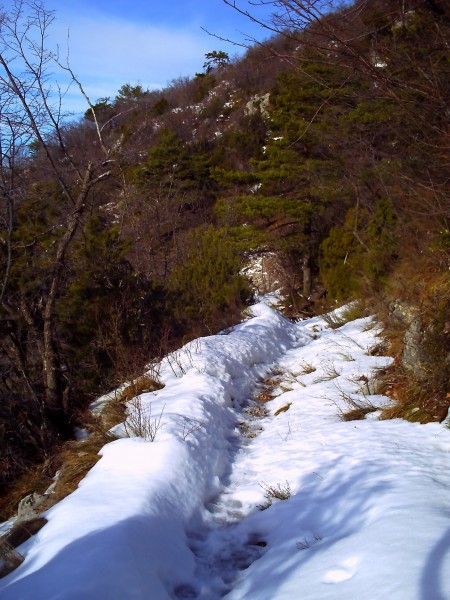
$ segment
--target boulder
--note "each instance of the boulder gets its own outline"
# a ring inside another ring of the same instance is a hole
[[[18,519],[27,519],[35,517],[39,513],[39,508],[43,503],[46,498],[46,496],[36,493],[31,493],[23,498],[19,503],[18,508]]]

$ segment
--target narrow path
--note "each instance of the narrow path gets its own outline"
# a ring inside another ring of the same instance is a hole
[[[258,532],[247,533],[244,538],[239,526],[256,506],[245,505],[236,497],[238,490],[242,494],[242,485],[249,480],[261,479],[261,473],[252,469],[249,448],[256,437],[262,430],[265,413],[264,404],[253,398],[241,401],[237,414],[236,428],[229,438],[228,461],[229,469],[222,481],[224,487],[220,495],[206,505],[203,528],[188,532],[188,544],[196,559],[196,573],[199,589],[195,590],[191,585],[181,585],[175,591],[175,598],[179,600],[195,599],[216,600],[222,598],[233,589],[233,585],[242,570],[246,569],[265,552],[266,542]],[[266,372],[270,373],[274,369],[269,367]],[[259,386],[255,386],[255,394]]]
[[[79,600],[83,598],[182,600],[279,600],[327,598],[331,600],[449,598],[448,499],[450,484],[450,431],[439,423],[420,424],[399,420],[378,420],[381,408],[392,402],[386,396],[370,393],[370,374],[390,364],[390,359],[370,352],[379,341],[370,319],[359,319],[331,330],[319,318],[294,326],[260,304],[256,315],[227,336],[213,336],[187,348],[178,358],[183,375],[165,372],[166,387],[142,398],[156,416],[167,406],[165,427],[155,444],[136,438],[121,438],[102,448],[102,456],[76,491],[49,511],[47,525],[22,549],[26,561],[0,582],[1,600]],[[251,399],[255,395],[272,400],[266,406],[270,416],[257,418],[260,405]],[[356,405],[369,411],[358,421],[341,418]],[[185,422],[194,424],[187,437]],[[278,374],[270,369],[276,362]]]

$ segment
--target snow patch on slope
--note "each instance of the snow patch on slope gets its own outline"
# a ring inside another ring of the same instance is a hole
[[[142,410],[163,420],[154,442],[125,437],[103,447],[100,459],[75,492],[47,512],[48,524],[18,550],[25,556],[24,564],[0,582],[0,600],[142,599],[265,600],[319,599],[440,600],[450,597],[449,569],[448,494],[450,487],[450,431],[441,425],[378,420],[376,411],[370,419],[344,422],[342,416],[353,402],[370,404],[374,410],[390,401],[386,397],[372,394],[367,382],[373,372],[389,363],[389,358],[370,355],[370,348],[378,342],[373,320],[363,318],[332,331],[321,317],[294,324],[261,302],[251,309],[254,316],[225,334],[198,339],[165,358],[160,369],[166,388],[140,396]],[[290,489],[290,497],[261,510],[268,487]],[[253,399],[265,384],[274,398],[263,405]]]

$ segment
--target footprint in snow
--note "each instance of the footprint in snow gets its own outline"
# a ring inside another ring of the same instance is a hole
[[[359,561],[356,557],[352,557],[342,562],[342,564],[337,568],[329,570],[323,577],[323,582],[333,584],[340,583],[348,580],[352,578],[355,574]]]
[[[190,535],[190,548],[197,558],[197,575],[200,587],[206,586],[209,590],[208,597],[215,600],[222,597],[231,590],[239,572],[245,570],[265,553],[267,543],[259,533],[254,533],[240,543],[231,536],[227,539],[223,539],[220,549],[216,541],[209,540],[202,535]],[[174,599],[179,600],[185,600],[199,598],[206,598],[204,591],[199,592],[190,584],[184,583],[178,585],[174,590]]]
[[[174,595],[177,600],[184,600],[195,599],[199,597],[195,589],[191,586],[187,584],[188,585],[181,585],[175,588]]]

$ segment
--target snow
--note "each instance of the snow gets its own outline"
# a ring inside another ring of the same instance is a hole
[[[389,403],[389,398],[371,393],[370,375],[390,363],[390,358],[371,355],[370,349],[378,344],[376,323],[370,318],[360,319],[333,330],[319,317],[296,323],[289,322],[263,301],[253,307],[247,321],[220,335],[197,339],[164,359],[159,368],[165,387],[130,403],[128,426],[118,425],[116,433],[125,436],[137,411],[153,426],[154,440],[123,437],[103,447],[100,460],[72,494],[45,513],[49,522],[39,533],[17,549],[26,557],[24,563],[0,582],[0,600],[150,599],[257,600],[327,599],[340,600],[442,600],[449,598],[450,536],[448,527],[450,474],[450,430],[442,425],[379,420],[379,408]],[[358,405],[371,409],[364,420],[344,421],[341,415]],[[270,498],[270,489],[290,497],[281,500]],[[273,397],[265,404],[257,399]]]

